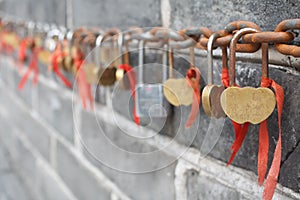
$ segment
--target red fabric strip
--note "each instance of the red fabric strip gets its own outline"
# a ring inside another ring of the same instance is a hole
[[[136,76],[135,72],[130,65],[126,64],[122,64],[118,66],[119,69],[123,69],[126,73],[128,76],[129,81],[130,83],[131,93],[134,100],[133,117],[136,124],[136,125],[140,125],[140,118],[137,116],[135,102],[136,104],[135,84],[136,86]]]
[[[72,85],[67,79],[61,72],[59,69],[58,62],[59,59],[65,56],[65,53],[64,52],[60,50],[61,49],[57,47],[53,54],[52,59],[52,66],[53,70],[55,73],[65,85],[66,87],[71,88],[72,88]]]
[[[18,55],[18,60],[21,65],[25,63],[24,62],[26,58],[26,52],[28,40],[28,38],[24,38],[24,40],[23,38],[20,44]]]
[[[236,135],[236,138],[234,142],[231,147],[231,156],[227,164],[228,167],[233,161],[240,148],[242,145],[248,130],[249,124],[251,124],[247,122],[242,125],[237,123],[233,121],[232,121]]]
[[[200,92],[199,83],[201,74],[199,69],[197,68],[190,68],[187,73],[186,77],[186,81],[189,86],[193,88],[194,92],[193,93],[193,100],[190,114],[189,115],[188,119],[185,125],[186,128],[190,128],[193,124],[197,117],[199,110],[201,100],[201,96]],[[192,80],[193,79],[195,80]]]
[[[76,69],[77,67],[77,75],[76,80],[78,88],[80,99],[81,97],[82,104],[84,109],[87,109],[87,100],[89,103],[90,109],[93,110],[94,108],[94,99],[91,90],[91,86],[86,80],[86,76],[83,69],[82,68],[84,61],[84,56],[80,50],[78,49],[77,48],[76,53],[74,58]]]
[[[247,133],[249,125],[249,123],[245,123],[244,125],[236,123],[237,122],[232,121],[235,133],[235,140],[231,147],[231,156],[227,164],[228,167],[233,161],[241,146]],[[229,73],[228,68],[222,68],[222,82],[223,84],[226,88],[229,87]]]
[[[38,80],[38,55],[39,49],[35,48],[34,48],[32,52],[30,63],[28,68],[26,72],[22,78],[18,86],[18,89],[21,90],[23,89],[29,77],[31,71],[33,71],[34,75],[33,79],[33,83],[34,85],[37,84]]]
[[[268,159],[269,143],[268,130],[267,126],[267,122],[265,119],[260,125],[259,137],[259,141],[258,160],[258,180],[258,184],[261,186],[263,184],[267,169]]]
[[[272,163],[267,178],[264,190],[263,197],[264,200],[272,200],[275,191],[279,173],[280,169],[282,145],[282,141],[281,137],[282,133],[281,122],[281,118],[284,101],[284,91],[282,87],[273,80],[267,78],[263,78],[262,80],[262,84],[260,84],[264,87],[270,86],[274,89],[275,93],[276,100],[278,112],[278,124],[279,132],[278,141],[276,146]]]

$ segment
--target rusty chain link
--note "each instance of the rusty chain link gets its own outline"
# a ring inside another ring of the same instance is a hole
[[[151,43],[153,47],[160,47],[167,41],[172,49],[183,49],[193,47],[206,50],[208,39],[213,33],[217,33],[219,36],[214,43],[213,48],[222,47],[228,47],[236,31],[245,28],[253,28],[259,31],[256,33],[251,33],[244,35],[237,45],[235,50],[238,52],[245,52],[250,53],[255,52],[260,49],[261,43],[273,43],[277,51],[285,55],[291,55],[295,57],[300,57],[300,46],[293,44],[295,34],[291,31],[296,30],[300,30],[300,19],[289,19],[283,21],[277,25],[276,29],[273,31],[262,32],[257,24],[247,21],[235,21],[226,25],[223,30],[213,31],[206,27],[183,29],[177,32],[166,28],[159,27],[155,27],[144,32],[140,27],[133,27],[124,32],[125,36],[125,40],[128,44],[134,40],[144,40],[149,44]],[[102,34],[116,40],[117,36],[120,31],[119,29],[113,28],[106,31],[101,31],[94,29],[79,28],[73,31],[73,43],[75,46],[80,45],[94,45],[97,35]],[[10,21],[1,21],[1,32],[16,32],[21,28],[26,29],[26,25],[23,23],[14,23]]]

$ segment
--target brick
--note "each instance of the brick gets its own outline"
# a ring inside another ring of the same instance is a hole
[[[27,81],[22,90],[20,90],[19,91],[18,86],[21,80],[23,75],[19,74],[20,73],[15,70],[13,71],[14,75],[14,79],[13,77],[14,82],[13,86],[15,87],[13,89],[17,95],[18,96],[23,99],[23,100],[27,105],[27,106],[31,107],[32,105],[32,94],[34,87],[33,89],[33,84],[31,78],[28,78]]]
[[[2,124],[6,124],[7,129],[3,129],[3,134],[8,134],[12,131],[16,130],[18,131],[22,131],[30,140],[44,157],[47,160],[49,160],[49,150],[50,138],[46,130],[31,117],[29,112],[24,111],[19,105],[16,105],[16,102],[12,99],[10,95],[1,95],[0,99],[2,112],[3,112],[1,116],[2,120]],[[0,88],[2,89],[2,85]]]
[[[15,17],[16,18],[24,20],[30,20],[48,23],[53,23],[61,25],[65,25],[66,23],[66,5],[65,1],[53,0],[50,1],[44,0],[37,2],[33,0],[25,0],[21,2],[20,2],[16,0],[11,0],[13,1],[5,1],[3,10],[10,15]]]
[[[73,113],[71,97],[64,95],[64,91],[59,87],[54,88],[41,81],[38,86],[38,96],[39,102],[38,111],[43,118],[56,129],[66,138],[72,143],[74,138],[73,133]],[[57,91],[61,90],[61,92]]]
[[[193,26],[196,27],[206,26],[215,30],[223,29],[227,23],[237,20],[247,20],[258,24],[262,30],[274,30],[278,23],[285,19],[295,18],[299,17],[299,12],[296,5],[297,1],[293,0],[287,2],[282,0],[274,1],[265,0],[257,2],[238,0],[232,1],[228,0],[215,2],[207,0],[203,1],[191,0],[186,1],[174,0],[176,1],[170,0],[171,14],[170,18],[171,24],[171,28],[178,30],[182,28]]]
[[[0,177],[0,190],[1,192],[0,199],[14,199],[25,200],[29,200],[33,198],[30,193],[24,185],[19,177],[15,174],[11,172],[9,173],[1,174]]]
[[[298,143],[298,145],[291,153],[286,161],[282,164],[280,172],[279,181],[283,185],[290,188],[299,193],[300,191],[300,170],[299,165],[300,159],[299,155],[300,151],[300,146]]]
[[[101,186],[94,175],[83,167],[81,162],[79,161],[69,152],[70,150],[60,143],[58,143],[57,148],[57,172],[75,195],[79,199],[110,199],[110,193]]]
[[[126,191],[127,194],[134,199],[153,199],[154,196],[157,199],[174,199],[174,172],[176,164],[176,158],[167,155],[161,151],[151,146],[144,141],[147,139],[141,139],[127,135],[115,125],[107,123],[98,118],[99,127],[96,121],[96,116],[94,114],[86,112],[82,112],[82,127],[81,132],[82,142],[85,146],[85,154],[89,160],[109,177],[122,191]],[[91,156],[92,153],[94,157]]]
[[[187,180],[188,198],[189,200],[198,199],[229,199],[236,200],[240,199],[240,195],[239,192],[220,183],[213,179],[203,176],[199,175],[196,171],[192,170],[191,170],[187,172]]]
[[[75,27],[82,26],[98,26],[104,28],[110,27],[127,28],[132,26],[149,27],[157,26],[161,25],[160,6],[160,0],[148,1],[130,0],[125,2],[121,0],[109,1],[103,1],[105,0],[97,1],[89,0],[84,3],[79,0],[74,0],[73,3],[73,21]],[[106,20],[99,20],[104,19]]]
[[[53,200],[51,199],[71,200],[75,199],[72,193],[69,192],[67,188],[61,180],[58,180],[57,175],[54,175],[49,166],[45,168],[45,162],[41,161],[41,157],[40,157],[31,150],[36,148],[30,143],[31,149],[24,145],[24,141],[17,137],[24,134],[14,129],[9,135],[5,135],[1,134],[1,140],[3,141],[9,152],[9,159],[11,159],[12,164],[14,168],[24,181],[27,191],[34,195],[34,198],[30,197],[29,199],[46,199]],[[23,191],[17,192],[15,191],[19,189],[17,187],[9,188],[13,186],[11,185],[6,189],[11,189],[16,197],[15,199],[21,199],[27,197],[21,193]],[[16,198],[19,194],[21,198]],[[8,184],[9,184],[9,181],[4,181]]]

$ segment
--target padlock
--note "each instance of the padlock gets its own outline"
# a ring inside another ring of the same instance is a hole
[[[7,33],[3,35],[3,41],[7,44],[11,46],[16,50],[19,48],[20,39],[19,38],[14,32],[7,32]]]
[[[129,76],[135,72],[131,71],[132,69],[129,63],[129,58],[128,45],[126,41],[124,41],[124,35],[123,33],[119,33],[118,39],[119,55],[119,62],[122,64],[118,65],[118,67],[116,73],[116,79],[118,82],[118,87],[125,90],[130,89],[130,83]],[[130,75],[126,74],[128,72],[123,67],[130,68],[131,74]],[[133,76],[132,76],[133,78],[135,77]]]
[[[136,104],[135,102],[136,115],[139,117],[166,117],[168,113],[167,103],[164,98],[163,91],[163,84],[161,83],[144,83],[143,73],[144,53],[144,41],[140,39],[139,44],[139,63],[138,78],[136,88]],[[163,59],[163,63],[162,82],[164,82],[167,78],[167,70],[166,66],[167,62],[167,44],[164,48]]]
[[[220,37],[219,33],[215,32],[217,33],[212,34],[209,39],[208,41],[207,48],[208,75],[207,79],[208,83],[207,84],[204,88],[202,94],[202,105],[205,112],[208,116],[217,118],[225,118],[226,116],[221,106],[220,97],[222,93],[225,89],[225,86],[221,85],[216,85],[214,84],[213,75],[213,44],[216,39]],[[223,47],[222,48],[222,58],[223,62],[222,65],[222,69],[228,68],[227,63],[227,47],[225,46]]]
[[[46,54],[44,54],[45,58],[41,58],[47,60],[48,58],[48,64],[51,65],[52,65],[51,62],[53,61],[51,61],[53,54],[56,50],[56,49],[60,49],[62,48],[62,44],[61,41],[63,38],[63,36],[60,30],[56,29],[52,29],[54,30],[49,31],[45,40],[44,49],[50,52],[50,56]],[[61,55],[57,60],[57,64],[59,68],[63,68],[63,58]]]
[[[86,47],[85,46],[86,54],[86,59],[82,67],[85,73],[87,83],[92,84],[97,84],[99,76],[99,69],[96,65],[96,59],[95,61],[96,55],[96,50],[93,51],[91,50],[93,47],[97,38],[98,38],[98,35],[92,34],[94,35],[86,36],[89,37],[96,37],[96,39],[90,39],[94,41],[93,44],[89,41],[88,41],[85,43]],[[89,38],[85,38],[87,39]]]
[[[186,106],[192,104],[193,98],[193,88],[188,85],[186,79],[187,78],[174,78],[174,57],[172,49],[170,48],[169,52],[169,56],[170,76],[164,83],[163,89],[165,98],[167,99],[169,103],[175,106],[185,105]],[[193,61],[191,61],[191,68],[193,65]]]
[[[98,84],[104,86],[110,86],[114,84],[116,80],[116,72],[117,70],[115,66],[112,66],[113,61],[112,63],[111,59],[104,63],[102,59],[102,49],[101,51],[104,42],[107,37],[109,37],[110,41],[108,42],[112,42],[113,38],[112,39],[113,33],[108,32],[99,38],[96,39],[96,46],[98,50],[99,48],[100,54],[99,58],[100,58],[98,70],[99,79]],[[103,66],[106,65],[106,67]]]
[[[73,45],[73,37],[74,33],[72,31],[68,31],[68,32],[62,43],[63,45],[63,50],[65,55],[63,58],[62,64],[62,68],[67,72],[70,72],[75,75],[77,72],[77,71],[74,60],[74,55],[76,50],[74,46]]]
[[[38,32],[34,38],[34,42],[37,49],[39,49],[38,54],[38,60],[42,63],[46,65],[49,65],[50,61],[51,53],[46,49],[44,41],[45,33],[40,31],[41,32]]]
[[[256,33],[260,31],[250,28],[244,28],[237,32],[233,37],[230,44],[230,82],[229,87],[225,89],[221,96],[221,105],[224,111],[229,118],[234,121],[240,124],[247,122],[254,124],[258,124],[268,118],[272,113],[275,107],[276,103],[275,96],[272,90],[268,88],[264,87],[255,88],[253,87],[245,87],[241,88],[236,86],[235,81],[235,74],[236,54],[235,56],[236,49],[235,49],[237,42],[241,37],[243,35],[249,33]],[[262,77],[268,77],[268,66],[263,61],[262,68]],[[263,58],[264,61],[267,58]]]

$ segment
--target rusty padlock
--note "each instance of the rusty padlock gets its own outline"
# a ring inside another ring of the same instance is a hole
[[[202,105],[205,112],[208,116],[217,118],[225,118],[226,116],[221,106],[220,97],[224,90],[225,90],[225,86],[221,85],[216,85],[214,84],[213,71],[213,44],[216,39],[220,37],[221,37],[219,33],[216,32],[210,36],[207,46],[207,57],[208,71],[207,84],[204,88],[202,94]],[[227,47],[225,46],[223,47],[222,48],[222,69],[228,69],[227,62]]]
[[[272,113],[275,107],[276,103],[275,96],[272,90],[268,88],[264,87],[255,88],[253,87],[237,87],[235,83],[235,74],[236,54],[235,56],[236,49],[235,49],[237,42],[241,37],[243,35],[249,33],[256,33],[260,31],[250,28],[245,28],[238,31],[233,37],[230,44],[230,85],[221,95],[221,105],[224,111],[229,118],[234,121],[240,124],[247,122],[254,124],[258,124],[268,118]],[[266,61],[268,56],[263,54],[262,77],[268,77],[268,66]],[[265,45],[262,46],[266,49]]]

